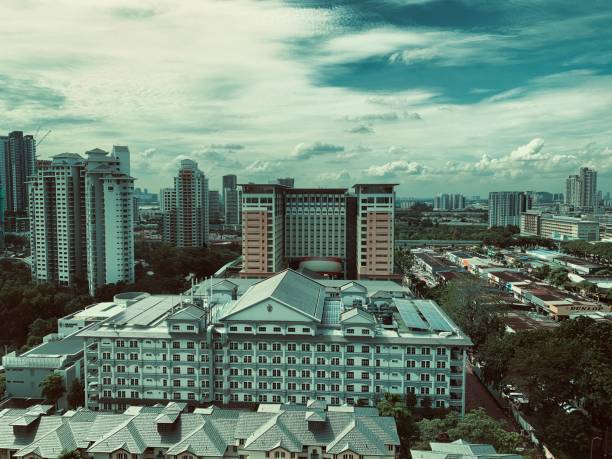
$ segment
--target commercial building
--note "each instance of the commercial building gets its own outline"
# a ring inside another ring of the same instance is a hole
[[[452,264],[445,258],[434,253],[436,252],[426,252],[422,251],[413,253],[416,265],[429,274],[434,275],[441,272],[449,272],[462,270],[456,265]]]
[[[586,301],[579,297],[544,283],[528,282],[522,283],[514,283],[511,288],[512,293],[516,299],[520,299],[523,303],[531,305],[537,312],[548,316],[556,320],[568,319],[570,315],[580,312],[610,312],[610,306],[591,301]]]
[[[229,174],[222,177],[222,204],[226,203],[225,202],[225,197],[226,189],[234,190],[238,188],[237,176],[233,174]]]
[[[77,280],[87,279],[90,293],[94,294],[97,288],[106,284],[121,282],[132,283],[134,279],[133,212],[133,179],[130,175],[128,147],[114,146],[111,154],[100,149],[88,150],[86,159],[75,153],[65,153],[54,156],[51,162],[40,168],[28,183],[30,216],[30,238],[32,254],[32,277],[35,282],[53,282],[66,286],[73,286]]]
[[[265,280],[245,279],[211,279],[195,287],[184,296],[155,295],[140,300],[113,318],[85,328],[77,334],[85,339],[87,406],[93,409],[122,409],[128,404],[152,404],[169,400],[180,401],[197,406],[207,403],[305,403],[314,398],[332,405],[350,404],[373,405],[386,392],[401,394],[415,393],[418,404],[427,397],[433,405],[463,411],[467,349],[472,343],[433,301],[412,299],[407,289],[392,281],[314,280],[290,269]]]
[[[295,179],[290,177],[286,177],[284,178],[277,178],[277,183],[284,186],[291,188],[294,188],[295,186]]]
[[[493,227],[520,226],[521,214],[531,208],[527,193],[514,191],[506,191],[504,192],[493,192],[489,193],[489,207],[488,211],[489,219],[489,228]]]
[[[597,176],[597,172],[587,167],[581,167],[578,175],[570,175],[566,180],[566,184],[565,203],[570,206],[577,208],[594,210],[598,207]]]
[[[306,406],[271,404],[261,404],[256,412],[225,409],[212,406],[187,413],[184,404],[171,402],[164,406],[147,407],[131,406],[123,412],[114,414],[94,412],[84,409],[69,411],[62,415],[48,415],[50,405],[38,405],[24,409],[6,409],[0,412],[0,453],[3,457],[55,459],[65,451],[75,451],[82,457],[97,459],[153,459],[157,458],[188,459],[261,459],[268,458],[325,459],[395,459],[400,444],[394,418],[379,416],[376,409],[357,407],[335,407],[312,401]]]
[[[507,454],[497,453],[495,448],[491,445],[485,444],[471,444],[462,440],[457,440],[450,443],[442,443],[430,442],[431,451],[415,450],[410,451],[413,459],[505,459],[523,459],[523,456],[516,454]]]
[[[599,241],[599,222],[595,220],[589,220],[581,218],[556,215],[531,211],[521,214],[521,235],[538,236],[559,241],[572,240]]]
[[[466,204],[466,200],[464,196],[460,194],[439,194],[434,198],[434,202],[433,211],[465,210]]]
[[[99,303],[61,318],[57,320],[58,332],[44,336],[42,344],[21,354],[12,351],[3,357],[2,362],[6,377],[6,395],[14,399],[42,399],[40,384],[50,373],[57,373],[62,377],[65,388],[69,389],[72,382],[77,379],[83,379],[84,355],[83,338],[75,335],[77,331],[112,317],[125,310],[137,301],[150,295],[137,292],[130,292],[116,295],[112,301]],[[65,396],[59,400],[59,405],[62,409],[67,407],[67,401]]]
[[[163,240],[179,247],[202,247],[209,244],[209,209],[208,180],[195,161],[186,159],[181,161],[181,165],[178,173],[174,180],[175,207],[168,204],[168,210],[164,216]],[[171,196],[171,192],[166,194]]]
[[[242,191],[237,188],[233,189],[225,189],[224,216],[224,222],[226,226],[239,227],[242,223]]]
[[[61,339],[56,336],[50,336],[46,341],[18,356],[14,350],[1,358],[6,380],[6,396],[18,399],[43,399],[40,383],[52,373],[59,374],[63,380],[64,387],[68,389],[73,381],[82,379],[83,365],[83,339],[75,336],[68,337]],[[65,393],[58,402],[58,406],[64,408],[68,407]]]
[[[32,135],[24,135],[22,131],[13,131],[7,136],[0,136],[0,186],[4,191],[4,228],[7,233],[27,233],[29,229],[27,187],[27,180],[34,173],[36,165],[36,141]]]
[[[218,190],[209,190],[208,194],[209,204],[209,219],[211,223],[213,222],[217,223],[222,220],[221,205],[221,196]]]
[[[274,184],[247,184],[243,187],[243,268],[242,275],[258,277],[270,275],[288,266],[296,268],[300,266],[335,277],[356,278],[388,278],[394,276],[394,205],[395,201],[394,184],[359,184],[354,186],[355,193],[349,193],[346,188],[290,188]]]

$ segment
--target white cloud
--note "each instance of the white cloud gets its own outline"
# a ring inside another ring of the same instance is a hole
[[[274,162],[257,160],[247,166],[245,170],[256,173],[263,173],[279,171],[281,168],[281,162],[278,161]]]
[[[341,182],[351,180],[351,175],[346,171],[341,171],[337,172],[325,172],[321,173],[316,177],[319,182],[329,183],[333,184],[335,182]]]
[[[292,157],[299,159],[310,159],[308,158],[324,155],[328,155],[343,152],[345,147],[341,145],[336,145],[327,143],[317,142],[313,143],[301,143],[296,145],[292,153]]]
[[[410,162],[403,160],[398,160],[383,164],[379,166],[371,166],[367,169],[366,174],[373,177],[392,177],[399,173],[406,175],[422,175],[425,169],[422,165],[414,162]]]

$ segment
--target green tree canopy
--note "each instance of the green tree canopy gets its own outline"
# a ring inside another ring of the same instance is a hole
[[[55,372],[48,375],[45,379],[41,381],[40,385],[42,394],[49,403],[56,405],[59,400],[65,392],[63,377],[59,374]]]
[[[84,386],[80,379],[74,379],[71,384],[67,396],[68,401],[70,408],[75,408],[84,406],[85,403]]]
[[[82,459],[82,455],[80,454],[78,450],[71,450],[73,451],[64,450],[58,457],[58,459]]]
[[[487,415],[483,408],[468,412],[462,420],[457,413],[452,412],[442,419],[420,420],[417,425],[420,432],[421,446],[425,446],[430,442],[443,438],[453,441],[461,439],[469,442],[491,444],[501,453],[513,453],[521,444],[521,436],[515,432],[508,431],[505,425]]]
[[[378,408],[380,416],[390,416],[395,418],[399,437],[400,437],[402,457],[408,457],[410,446],[413,440],[418,439],[418,431],[411,412],[408,408],[404,399],[398,394],[385,393],[384,397],[378,403]]]

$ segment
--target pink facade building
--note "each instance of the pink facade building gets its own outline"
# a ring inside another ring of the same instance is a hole
[[[296,269],[301,267],[337,278],[394,278],[394,209],[395,203],[394,184],[357,184],[354,193],[345,188],[293,188],[277,184],[247,184],[243,187],[242,210],[242,243],[243,267],[241,273],[242,277],[266,277],[289,267]]]

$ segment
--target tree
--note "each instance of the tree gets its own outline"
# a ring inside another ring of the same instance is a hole
[[[82,457],[81,453],[77,450],[67,451],[69,450],[63,450],[58,457],[58,459],[82,459]]]
[[[399,271],[403,276],[407,276],[411,273],[414,263],[414,256],[409,249],[397,249],[395,252],[395,261]]]
[[[1,399],[4,395],[5,390],[6,392],[6,376],[3,372],[1,375],[0,373],[0,397]]]
[[[458,280],[448,283],[441,298],[441,305],[462,330],[470,337],[474,344],[474,349],[477,350],[492,335],[501,335],[505,328],[495,309],[497,292],[491,292],[488,286],[477,280],[470,278]]]
[[[386,392],[384,396],[378,403],[377,407],[381,416],[390,416],[395,419],[401,444],[400,448],[401,452],[401,457],[408,457],[411,442],[418,438],[418,431],[411,412],[407,407],[405,402],[400,395]]]
[[[48,402],[55,406],[59,400],[65,392],[63,378],[59,373],[53,372],[48,375],[40,384],[42,394]]]
[[[445,418],[419,421],[417,425],[421,435],[421,442],[425,444],[445,437],[450,441],[461,439],[469,442],[491,444],[501,453],[513,453],[521,443],[521,439],[519,433],[507,431],[505,425],[487,415],[484,409],[480,408],[467,413],[462,420],[456,412],[451,412]]]
[[[84,389],[84,385],[80,379],[74,379],[71,384],[67,396],[68,401],[70,408],[75,408],[79,407],[84,406],[85,400]]]

